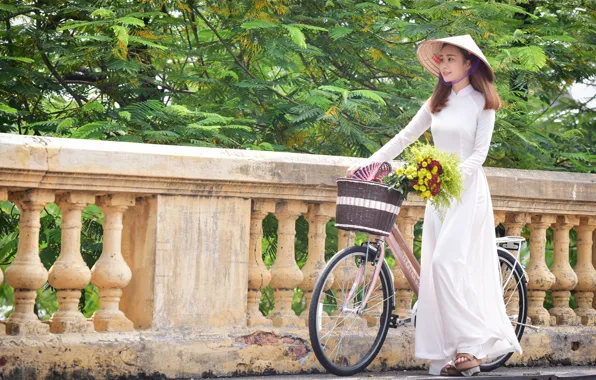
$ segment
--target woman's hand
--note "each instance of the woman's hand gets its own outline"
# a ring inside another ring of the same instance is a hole
[[[346,170],[346,177],[349,178],[359,169],[367,165],[368,164],[359,163],[355,163]]]

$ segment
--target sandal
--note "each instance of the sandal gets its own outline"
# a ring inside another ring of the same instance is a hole
[[[442,368],[440,374],[440,376],[462,376],[461,372],[457,370],[455,366],[451,364],[448,364]]]
[[[478,359],[474,356],[470,354],[464,353],[458,353],[456,356],[455,368],[463,375],[467,377],[468,376],[472,376],[480,372],[480,364],[482,363],[481,359]],[[463,358],[464,360],[458,362],[459,358]]]

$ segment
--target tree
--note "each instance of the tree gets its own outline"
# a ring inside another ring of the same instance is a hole
[[[2,51],[0,89],[0,129],[6,132],[142,142],[292,151],[323,154],[367,156],[405,126],[432,89],[436,80],[422,70],[415,57],[415,44],[423,39],[469,33],[477,40],[495,69],[499,91],[506,103],[499,115],[487,165],[555,170],[590,171],[595,160],[593,128],[594,110],[570,100],[551,107],[574,83],[594,81],[594,14],[587,1],[556,2],[552,1],[487,2],[474,0],[446,2],[432,0],[371,2],[361,1],[310,1],[264,0],[213,2],[152,0],[141,2],[107,1],[93,5],[83,1],[46,0],[42,2],[14,1],[0,6]]]

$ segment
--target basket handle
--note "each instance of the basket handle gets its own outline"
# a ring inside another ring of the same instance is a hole
[[[368,181],[375,181],[382,182],[382,178],[392,172],[391,164],[387,162],[375,162],[358,169],[351,177],[352,179],[356,179]]]

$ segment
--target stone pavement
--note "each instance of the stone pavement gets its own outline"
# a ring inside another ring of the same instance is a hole
[[[596,380],[596,366],[560,366],[556,367],[520,367],[500,368],[492,372],[486,373],[473,377],[474,380],[555,380],[559,379],[580,380]],[[383,380],[396,379],[400,380],[447,379],[453,377],[431,376],[424,370],[410,370],[406,371],[374,372],[366,372],[350,377],[339,377],[327,374],[282,375],[242,377],[243,380],[270,380],[274,379],[285,380],[327,380],[331,379],[346,380]]]

